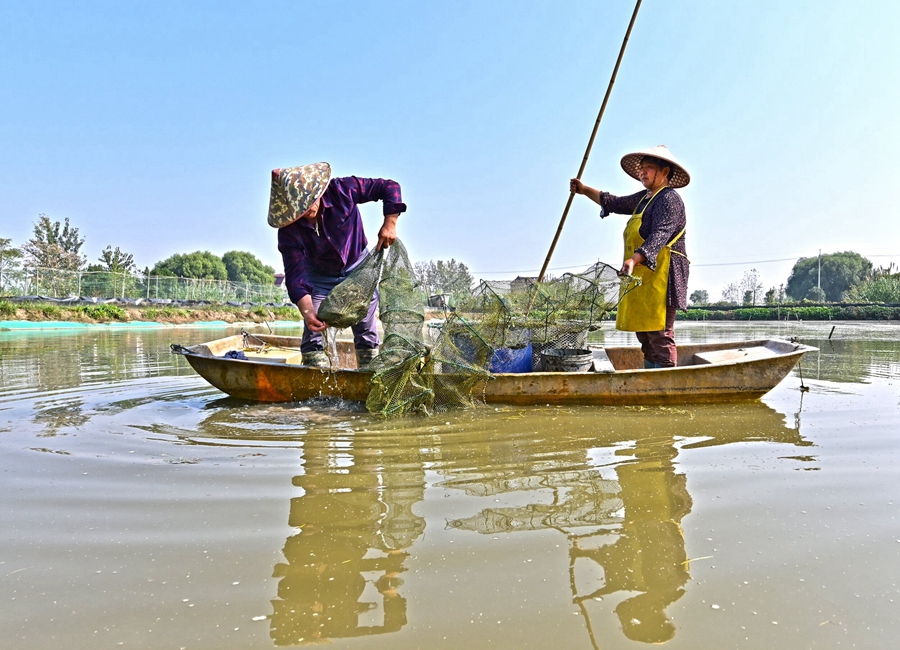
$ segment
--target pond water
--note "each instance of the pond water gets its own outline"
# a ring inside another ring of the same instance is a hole
[[[252,404],[231,400],[196,376],[183,359],[168,352],[169,342],[192,344],[226,335],[224,330],[93,331],[77,333],[0,333],[0,629],[3,648],[255,648],[328,643],[340,648],[632,648],[665,642],[669,648],[895,648],[900,630],[900,325],[880,323],[678,324],[680,342],[794,336],[821,349],[802,362],[803,393],[798,369],[759,403],[670,407],[487,407],[426,418],[383,420],[350,403]],[[622,343],[630,337],[611,332],[606,341]]]

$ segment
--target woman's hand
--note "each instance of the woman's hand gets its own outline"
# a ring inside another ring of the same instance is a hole
[[[625,275],[629,276],[633,275],[633,271],[635,266],[644,262],[646,258],[640,253],[636,252],[632,257],[625,260],[620,271],[621,275]]]
[[[576,194],[580,194],[584,195],[597,204],[601,204],[600,197],[600,191],[596,189],[586,185],[580,180],[576,178],[570,179],[570,191]]]
[[[383,248],[387,248],[395,242],[397,238],[396,231],[396,224],[399,214],[392,214],[384,217],[384,222],[378,234],[378,242],[376,251],[379,251]]]
[[[319,332],[323,331],[328,327],[327,323],[318,319],[317,313],[312,301],[311,296],[307,295],[300,299],[297,304],[303,318],[306,327],[315,332]]]

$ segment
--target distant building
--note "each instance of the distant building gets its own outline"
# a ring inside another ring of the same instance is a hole
[[[538,277],[517,276],[510,284],[510,289],[513,291],[517,291],[529,288],[538,282]]]
[[[447,293],[431,294],[428,299],[428,306],[434,308],[444,309],[448,308],[451,294]]]
[[[281,273],[276,273],[274,276],[274,286],[279,287],[283,287],[284,285],[285,274]]]

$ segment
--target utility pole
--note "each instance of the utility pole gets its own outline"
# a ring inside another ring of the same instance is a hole
[[[821,291],[821,249],[819,249],[818,262],[818,275],[817,286]]]

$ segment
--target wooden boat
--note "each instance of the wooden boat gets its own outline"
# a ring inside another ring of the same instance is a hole
[[[806,353],[818,349],[797,343],[774,339],[678,346],[678,367],[644,370],[641,349],[636,347],[603,347],[611,365],[608,372],[545,372],[494,374],[473,392],[487,402],[521,405],[567,404],[632,405],[749,400],[758,399],[782,381]],[[241,334],[190,347],[172,346],[173,352],[183,354],[196,372],[212,385],[233,397],[262,402],[300,401],[316,397],[333,397],[356,401],[366,401],[371,372],[357,370],[351,342],[338,342],[340,369],[323,370],[300,365],[300,338],[272,335]],[[225,358],[224,354],[233,350],[245,351],[246,360]]]

